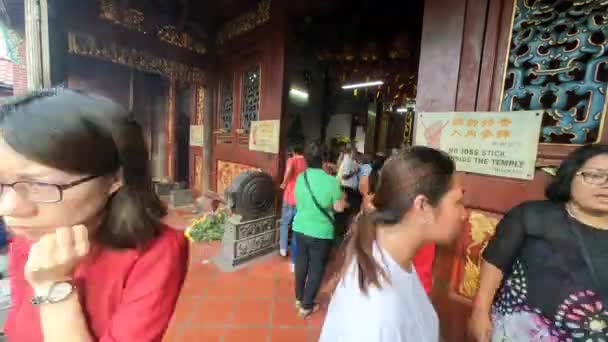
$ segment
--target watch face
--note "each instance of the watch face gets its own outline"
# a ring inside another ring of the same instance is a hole
[[[51,303],[55,302],[59,302],[66,299],[72,292],[73,290],[73,285],[67,282],[61,282],[53,285],[49,292],[48,299]]]

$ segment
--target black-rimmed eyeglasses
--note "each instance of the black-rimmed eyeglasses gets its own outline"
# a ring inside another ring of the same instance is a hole
[[[39,203],[52,203],[61,202],[63,199],[63,192],[66,190],[89,181],[98,177],[99,176],[88,176],[67,184],[51,184],[42,182],[20,181],[9,184],[0,184],[0,197],[4,195],[7,188],[11,188],[19,195],[23,198],[32,202]]]
[[[584,182],[590,185],[599,186],[605,185],[608,181],[608,173],[606,172],[581,171],[580,171],[576,173],[576,175],[581,176]]]

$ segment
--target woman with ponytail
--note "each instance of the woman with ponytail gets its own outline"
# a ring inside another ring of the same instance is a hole
[[[466,212],[462,202],[463,191],[455,177],[455,167],[453,162],[445,153],[426,147],[413,147],[402,152],[387,161],[380,173],[379,182],[372,200],[373,208],[362,213],[355,225],[346,245],[345,260],[329,308],[321,336],[320,342],[360,341],[389,342],[415,341],[420,342],[437,342],[439,338],[439,325],[437,316],[419,279],[412,261],[419,248],[431,242],[449,244],[457,237],[466,217]]]
[[[67,89],[53,89],[10,100],[2,106],[0,112],[0,159],[3,163],[0,172],[0,213],[14,237],[9,250],[9,270],[12,304],[4,330],[10,341],[29,342],[56,342],[63,341],[86,342],[161,341],[175,306],[186,270],[187,260],[187,246],[181,234],[166,227],[161,221],[167,210],[152,190],[147,153],[141,129],[127,111],[108,99]]]

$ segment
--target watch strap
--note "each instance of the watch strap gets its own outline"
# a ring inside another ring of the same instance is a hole
[[[68,298],[74,291],[74,286],[71,282],[67,281],[60,282],[56,282],[51,285],[47,290],[43,291],[34,289],[34,294],[30,300],[30,303],[35,306],[39,306],[48,304],[52,304],[61,302]],[[52,298],[51,294],[55,287],[59,285],[63,285],[67,283],[70,287],[70,291],[66,295],[61,298]],[[42,292],[46,292],[46,294],[40,293]]]

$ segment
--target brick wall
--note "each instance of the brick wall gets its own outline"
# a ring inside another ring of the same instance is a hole
[[[13,91],[14,95],[20,95],[26,93],[28,89],[27,86],[26,56],[26,46],[25,39],[19,47],[18,51],[20,59],[21,64],[13,64]]]
[[[11,61],[7,60],[0,60],[0,83],[1,83],[5,85],[12,85],[13,83],[13,64]]]

